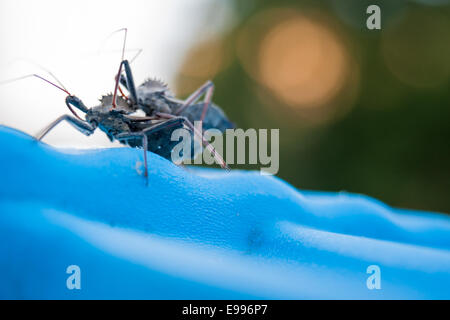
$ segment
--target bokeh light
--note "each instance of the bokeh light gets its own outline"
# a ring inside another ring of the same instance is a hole
[[[305,108],[319,106],[329,101],[339,90],[343,85],[348,67],[348,59],[344,48],[335,35],[322,25],[304,16],[298,16],[274,26],[261,43],[258,59],[259,63],[260,81],[274,92],[279,98],[292,107]]]
[[[298,118],[311,124],[317,124],[336,119],[337,115],[350,108],[356,96],[358,85],[358,67],[349,51],[345,35],[339,28],[332,17],[313,11],[303,11],[287,8],[272,8],[259,13],[251,18],[240,33],[237,43],[237,55],[243,67],[247,72],[263,89],[257,88],[256,92],[262,102],[277,112],[283,104],[296,114]],[[267,96],[267,92],[271,92],[273,97]]]

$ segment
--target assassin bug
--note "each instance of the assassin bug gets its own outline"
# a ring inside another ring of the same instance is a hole
[[[233,126],[221,109],[211,102],[214,86],[212,82],[208,81],[184,101],[175,98],[164,83],[158,80],[147,80],[138,87],[135,86],[129,61],[124,59],[127,29],[123,28],[115,32],[124,31],[124,38],[121,62],[115,80],[114,93],[103,96],[100,100],[100,105],[89,108],[77,97],[73,95],[50,73],[60,85],[60,86],[36,74],[29,75],[15,80],[33,76],[45,81],[66,93],[65,103],[73,115],[64,115],[59,117],[42,130],[35,138],[39,141],[56,126],[63,121],[67,121],[80,132],[86,135],[90,135],[98,128],[107,134],[111,141],[117,140],[121,143],[133,147],[142,148],[144,152],[145,177],[148,178],[147,150],[160,155],[170,160],[172,150],[178,141],[171,141],[171,134],[175,129],[185,127],[194,135],[201,139],[202,143],[211,153],[222,168],[229,169],[224,160],[206,140],[202,134],[202,126],[199,131],[192,123],[199,120],[204,129],[215,128],[223,132]],[[72,107],[76,108],[84,113],[85,120],[81,118]],[[137,116],[133,114],[138,110],[142,110],[146,116]],[[202,103],[196,103],[203,94],[205,97]],[[129,92],[128,96],[123,93],[121,86]]]

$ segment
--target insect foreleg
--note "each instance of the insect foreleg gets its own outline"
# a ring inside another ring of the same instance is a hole
[[[119,67],[119,70],[116,77],[115,82],[115,86],[113,96],[113,107],[116,107],[116,99],[117,91],[119,88],[119,83],[125,86],[130,93],[131,97],[131,100],[136,103],[137,101],[137,96],[136,89],[131,69],[128,61],[126,60],[122,60]],[[122,75],[122,65],[125,69],[126,78],[124,79]]]
[[[128,60],[124,60],[123,62],[126,76],[127,88],[127,89],[130,93],[132,99],[136,104],[137,100],[137,96],[135,84],[130,66]]]
[[[120,84],[124,86],[130,93],[131,98],[132,102],[137,102],[137,97],[136,88],[131,69],[130,64],[128,61],[129,60],[125,60],[121,62],[122,63],[125,70],[125,76],[121,73],[119,80]]]
[[[62,115],[55,120],[42,130],[38,134],[36,137],[37,140],[42,140],[47,133],[48,133],[61,122],[65,120],[65,121],[69,122],[72,126],[82,133],[88,136],[89,135],[93,133],[95,129],[92,125],[85,121],[81,120],[69,115]]]

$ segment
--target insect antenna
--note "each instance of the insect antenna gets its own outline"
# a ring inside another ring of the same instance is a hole
[[[0,80],[0,85],[2,85],[21,80],[32,77],[35,77],[46,82],[47,83],[62,91],[68,95],[69,96],[71,96],[70,92],[65,88],[62,84],[51,72],[47,71],[56,81],[60,85],[58,85],[43,77],[37,74],[30,74],[23,76],[5,80],[1,81]],[[78,119],[83,120],[67,102],[66,104],[69,109]]]
[[[33,65],[37,67],[45,72],[53,78],[61,87],[67,91],[68,91],[67,89],[62,83],[50,70],[36,62],[30,59],[26,58],[18,58],[13,62],[19,61],[23,61]]]
[[[126,54],[128,52],[136,52],[132,58],[130,59],[129,60],[129,64],[131,65],[138,57],[143,51],[145,49],[139,48],[135,48],[131,49],[129,48],[125,50]],[[122,50],[112,50],[110,51],[104,51],[107,52],[122,52]],[[100,54],[102,52],[103,52],[101,47],[97,52],[97,54]]]
[[[39,67],[49,74],[59,85],[59,86],[65,90],[65,92],[69,94],[70,95],[68,92],[70,92],[67,89],[63,84],[52,72],[45,68],[39,65]]]
[[[139,49],[135,49],[138,51],[132,59],[130,59],[129,63],[132,64],[137,57],[142,53],[143,49],[141,48]]]
[[[58,85],[43,77],[37,74],[29,74],[27,75],[6,80],[0,81],[0,85],[2,85],[17,81],[31,77],[35,77],[46,82],[51,85],[66,93],[68,95],[70,95],[69,91],[63,86],[61,84],[56,78],[55,76],[55,80],[60,84]],[[51,73],[50,75],[53,77],[54,77]]]

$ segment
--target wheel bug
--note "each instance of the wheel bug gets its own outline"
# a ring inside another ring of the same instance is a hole
[[[107,134],[111,141],[117,140],[121,143],[133,147],[142,148],[144,152],[145,177],[147,182],[148,178],[147,150],[153,152],[170,160],[172,150],[178,141],[171,141],[171,134],[176,129],[184,127],[191,131],[191,135],[195,135],[214,157],[217,163],[223,168],[228,169],[227,164],[203,136],[203,128],[215,128],[223,132],[233,126],[221,109],[212,103],[212,97],[214,86],[210,80],[192,94],[184,101],[177,99],[171,94],[166,84],[158,80],[147,80],[138,87],[135,86],[129,61],[124,59],[127,33],[127,28],[122,28],[113,33],[124,31],[124,39],[122,51],[122,57],[118,72],[115,78],[115,85],[113,93],[103,96],[100,100],[100,105],[89,108],[77,97],[71,94],[54,75],[47,71],[56,81],[58,85],[37,74],[33,74],[10,80],[8,82],[30,77],[36,77],[54,86],[67,94],[65,101],[66,105],[73,115],[63,115],[59,117],[42,130],[35,138],[40,140],[61,122],[66,121],[82,133],[88,136],[98,128]],[[84,113],[85,119],[81,118],[72,107],[74,107]],[[193,125],[193,121],[201,121],[200,131]],[[138,110],[142,110],[146,116],[137,116],[133,114]],[[129,96],[125,95],[121,86],[128,90]],[[195,103],[204,95],[203,102]]]

